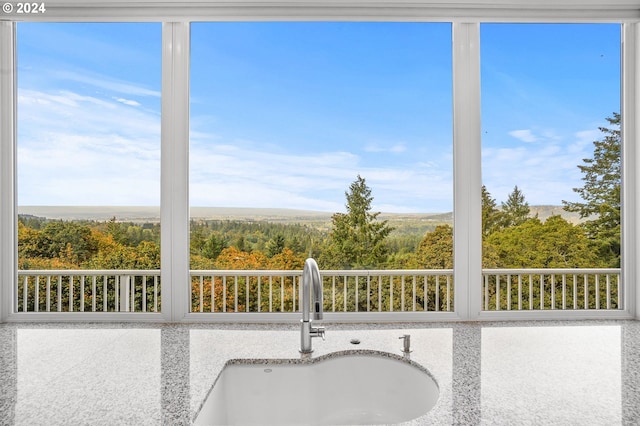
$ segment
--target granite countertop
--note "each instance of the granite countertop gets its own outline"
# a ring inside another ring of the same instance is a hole
[[[411,334],[411,360],[427,369],[437,381],[441,393],[436,406],[424,416],[402,425],[546,424],[551,425],[640,425],[640,321],[624,321],[570,321],[487,323],[430,323],[326,324],[326,340],[313,339],[313,359],[344,350],[382,351],[402,357],[402,334]],[[300,330],[297,324],[119,324],[0,324],[0,425],[129,425],[190,424],[223,367],[231,359],[299,359]],[[357,346],[350,343],[354,338],[360,341]]]

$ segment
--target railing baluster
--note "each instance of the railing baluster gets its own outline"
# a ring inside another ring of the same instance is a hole
[[[500,275],[497,275],[496,278],[496,309],[497,311],[501,310],[500,301]]]
[[[427,275],[423,275],[423,310],[424,312],[428,311],[428,279]],[[436,280],[438,277],[438,275],[436,275]]]
[[[382,277],[380,274],[378,277],[378,311],[381,312],[382,312]]]
[[[135,294],[136,276],[134,275],[129,275],[128,280],[129,287],[130,293],[130,310],[131,312],[135,312]]]
[[[245,312],[249,312],[249,277],[247,276],[245,276]],[[295,297],[295,280],[294,282],[294,299]]]
[[[269,312],[273,312],[273,277],[271,276],[269,276]]]
[[[507,277],[507,310],[511,310],[511,274],[508,274]]]
[[[584,288],[584,308],[585,310],[589,309],[588,298],[589,294],[588,281],[588,274],[584,274],[583,280]]]
[[[600,302],[599,287],[599,279],[600,275],[599,274],[595,274],[595,309],[600,309]]]
[[[62,312],[62,276],[58,274],[57,294],[57,308],[58,312]]]
[[[611,285],[610,274],[606,274],[606,302],[607,310],[611,310]]]
[[[285,275],[281,276],[281,283],[280,287],[281,295],[281,311],[279,312],[284,312],[284,285],[285,281],[284,276]]]
[[[223,301],[222,299],[223,312],[226,312],[227,310],[227,284],[226,286],[227,276],[225,275],[224,274],[222,283],[223,287]]]
[[[257,281],[257,312],[261,312],[261,276],[258,276]]]
[[[142,312],[146,312],[147,298],[147,279],[146,275],[142,275]]]
[[[347,275],[344,276],[343,285],[343,312],[347,312],[347,297],[348,299],[347,293],[348,279]]]
[[[371,310],[370,295],[370,280],[371,276],[369,275],[367,275],[366,293],[367,311],[368,312],[372,311]]]
[[[203,313],[204,309],[204,276],[200,276],[199,279],[199,312]]]
[[[234,275],[234,312],[238,312],[238,276],[236,275]]]
[[[107,312],[108,310],[108,279],[107,275],[103,275],[103,312]]]
[[[485,273],[483,282],[484,284],[484,310],[487,311],[489,310],[489,275]]]
[[[545,284],[544,286],[545,280],[545,275],[544,274],[540,274],[539,280],[540,278],[540,285],[539,283],[540,289],[540,296],[539,294],[540,302],[540,310],[544,310],[544,296]]]
[[[447,274],[446,279],[446,288],[447,308],[447,312],[451,312],[451,294],[452,276]]]
[[[359,285],[359,278],[356,274],[355,279],[355,307],[354,311],[357,312],[358,312],[359,297],[359,293],[358,289]]]
[[[69,279],[69,312],[73,312],[73,307],[74,287],[74,276],[70,274]]]
[[[120,312],[121,308],[120,297],[120,282],[121,278],[119,275],[115,275],[114,278],[115,298],[114,304],[115,303],[114,311],[119,312]]]
[[[533,299],[533,288],[534,284],[533,279],[533,274],[529,274],[529,310],[533,310],[533,304],[534,306]]]
[[[50,312],[50,295],[51,279],[51,275],[47,275],[46,290],[46,311],[49,312]]]
[[[81,275],[80,280],[80,312],[84,312],[84,306],[85,288],[84,290],[85,284],[85,275]]]
[[[92,312],[96,312],[96,301],[97,297],[96,292],[96,286],[97,276],[93,274],[92,279]]]
[[[40,277],[39,275],[35,277],[34,290],[34,312],[39,312],[39,289]]]
[[[577,283],[578,277],[577,279],[577,274],[573,274],[573,309],[576,310],[577,310],[577,301],[578,297],[577,288]]]
[[[25,275],[23,281],[23,312],[27,312],[28,306],[28,281],[29,277]]]
[[[154,276],[154,312],[158,312],[158,276]],[[212,291],[212,299],[213,297],[213,289]],[[212,300],[212,307],[213,305],[213,298]]]
[[[336,297],[336,278],[334,274],[332,277],[332,312],[335,312],[335,308],[336,304],[335,305]]]
[[[518,274],[518,310],[522,310],[522,275],[520,274]]]
[[[394,305],[393,296],[393,276],[391,275],[389,276],[390,280],[390,296],[389,301],[390,299],[389,305],[390,303],[389,310],[391,312],[393,312],[393,303]]]
[[[435,312],[440,311],[440,289],[439,276],[436,275],[435,288]]]
[[[412,311],[415,312],[416,310],[416,288],[417,290],[416,283],[416,277],[414,274],[412,283],[413,285],[413,306]]]
[[[555,308],[555,274],[551,274],[550,279],[551,277],[551,307],[550,307],[553,311]]]
[[[211,274],[211,307],[210,312],[215,312],[216,310],[216,276],[213,274]]]
[[[404,274],[401,278],[401,312],[404,312],[405,310],[405,278]]]
[[[563,274],[562,277],[562,309],[565,310],[566,310],[566,274]]]

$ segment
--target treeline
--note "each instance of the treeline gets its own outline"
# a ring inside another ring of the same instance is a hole
[[[423,235],[393,237],[390,225],[371,216],[370,205],[366,204],[361,211],[353,210],[349,213],[334,215],[334,229],[328,233],[307,225],[223,220],[191,220],[190,249],[191,269],[299,269],[308,255],[318,259],[320,267],[327,269],[451,269],[453,265],[453,228],[449,225],[441,225]],[[619,267],[619,252],[602,249],[611,246],[610,241],[589,237],[588,226],[572,224],[560,216],[552,216],[543,221],[530,215],[529,207],[517,186],[507,200],[499,205],[483,186],[483,268],[544,268]],[[53,220],[21,215],[18,220],[18,239],[19,269],[160,269],[160,224],[119,222],[114,218],[106,222]],[[357,216],[365,218],[359,226],[355,221]],[[619,246],[619,238],[612,243]]]

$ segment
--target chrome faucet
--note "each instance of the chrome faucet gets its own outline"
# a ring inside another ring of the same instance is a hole
[[[320,337],[324,338],[325,331],[324,327],[312,327],[311,322],[310,305],[313,304],[313,319],[320,320],[323,318],[323,295],[322,282],[316,261],[312,258],[309,258],[305,261],[302,278],[302,309],[301,332],[301,347],[300,352],[303,354],[309,354],[313,351],[311,341],[312,337]]]

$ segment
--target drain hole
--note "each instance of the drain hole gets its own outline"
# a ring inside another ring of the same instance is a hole
[[[350,343],[355,345],[360,344],[360,340],[358,339],[352,339],[350,342]]]
[[[264,369],[264,372],[267,373],[271,373],[272,371],[272,369],[268,368]]]

